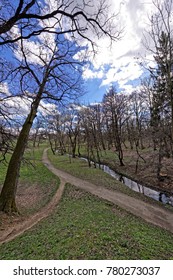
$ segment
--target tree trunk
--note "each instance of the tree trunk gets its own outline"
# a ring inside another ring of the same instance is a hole
[[[45,78],[40,86],[36,99],[32,102],[31,110],[26,119],[24,123],[21,131],[18,138],[17,143],[9,163],[4,183],[0,196],[0,211],[2,211],[8,213],[18,212],[18,211],[15,200],[17,190],[17,186],[19,178],[20,168],[22,160],[24,154],[28,139],[30,130],[32,126],[35,116],[36,118],[37,111],[46,82],[47,79]]]
[[[31,126],[36,115],[36,113],[32,109],[26,120],[23,126],[17,141],[16,147],[15,148],[8,166],[6,177],[0,197],[0,211],[3,211],[9,213],[14,212],[18,212],[15,201],[15,198],[16,194],[20,168],[25,149],[27,142]]]
[[[173,98],[171,93],[171,139],[172,141],[171,142],[173,143]]]
[[[74,141],[72,144],[72,157],[75,158],[76,156],[76,143]]]

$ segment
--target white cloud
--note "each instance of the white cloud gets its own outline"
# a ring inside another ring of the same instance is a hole
[[[138,57],[146,60],[145,66],[149,67],[155,67],[155,63],[152,55],[146,49],[142,42],[144,33],[150,30],[149,19],[152,14],[156,11],[156,7],[153,4],[153,0],[140,0],[136,1],[132,0],[123,0],[125,1],[117,0],[112,0],[112,4],[115,11],[120,7],[120,13],[118,17],[121,22],[121,25],[124,26],[124,32],[121,40],[112,44],[111,51],[108,47],[108,41],[105,37],[98,41],[99,51],[94,58],[89,59],[93,63],[93,68],[86,71],[85,70],[83,75],[85,79],[89,79],[97,77],[97,73],[99,73],[99,69],[104,69],[104,65],[107,72],[102,71],[102,81],[101,86],[109,85],[114,82],[118,82],[120,88],[131,90],[133,90],[133,86],[128,84],[128,82],[132,82],[140,77],[144,73],[145,69],[141,67],[140,62],[136,58]],[[161,0],[160,3],[164,1]]]
[[[93,71],[88,67],[90,66],[87,66],[83,67],[83,77],[85,80],[90,79],[96,79],[94,78],[102,79],[104,77],[104,73],[103,69]]]
[[[96,42],[99,46],[99,50],[95,57],[94,56],[93,64],[96,69],[100,68],[103,64],[112,64],[116,65],[118,60],[125,59],[122,57],[127,56],[129,59],[129,63],[132,58],[138,54],[140,47],[141,40],[143,28],[139,28],[139,16],[141,19],[141,15],[136,15],[141,11],[138,4],[137,6],[137,1],[132,0],[128,0],[123,2],[119,0],[113,2],[114,11],[117,12],[118,8],[116,7],[121,7],[120,12],[118,18],[121,23],[121,25],[124,29],[121,40],[112,43],[111,49],[109,48],[110,42],[108,38],[103,38]],[[117,27],[118,29],[118,24]]]
[[[15,120],[16,119],[21,118],[22,120],[23,116],[25,119],[26,117],[29,113],[31,108],[32,99],[31,98],[16,96],[12,96],[14,97],[11,97],[2,101],[1,104],[2,110],[7,113],[9,117]],[[40,114],[45,117],[45,116],[55,114],[57,111],[57,107],[55,104],[45,103],[42,99],[41,101],[38,109],[38,113],[42,113]]]
[[[122,62],[121,66],[117,67],[112,66],[107,72],[101,84],[101,86],[109,85],[110,84],[114,82],[116,82],[118,83],[120,88],[122,88],[130,81],[132,81],[139,78],[143,73],[143,69],[141,68],[139,64],[135,63],[133,60],[127,64],[123,65],[123,63]]]
[[[23,98],[22,98],[18,96],[14,96],[3,100],[1,104],[2,110],[8,114],[8,118],[9,117],[15,120],[16,119],[20,116],[25,116],[29,113],[29,109],[31,104],[31,99]]]
[[[11,95],[9,89],[7,82],[3,82],[5,83],[0,83],[0,98],[2,96],[3,97],[10,96]]]
[[[52,115],[57,114],[58,110],[57,112],[57,106],[54,104],[46,103],[42,100],[40,103],[40,105],[38,109],[38,112],[42,114],[43,117],[44,115],[44,117],[48,115]]]

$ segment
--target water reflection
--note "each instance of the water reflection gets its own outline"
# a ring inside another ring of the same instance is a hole
[[[173,196],[169,196],[169,195],[163,192],[157,191],[152,189],[148,187],[146,187],[126,177],[121,175],[114,171],[112,169],[105,165],[100,164],[96,164],[96,167],[102,169],[103,171],[122,183],[134,191],[137,192],[141,193],[157,201],[159,201],[163,203],[164,204],[168,204],[172,206],[173,206]],[[85,158],[79,158],[86,161],[88,160]]]
[[[108,167],[109,166],[104,165],[100,165],[100,168],[106,173],[110,175],[124,184],[134,191],[141,193],[153,199],[161,202],[165,204],[169,204],[169,205],[173,206],[173,196],[169,196],[168,194],[158,191],[152,189],[148,187],[146,187],[126,177],[119,174]]]

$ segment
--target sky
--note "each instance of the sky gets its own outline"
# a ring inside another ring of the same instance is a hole
[[[99,48],[99,53],[93,62],[92,67],[86,67],[83,74],[84,79],[87,85],[88,93],[85,97],[85,101],[89,103],[94,102],[101,101],[103,95],[109,88],[112,84],[116,85],[118,92],[123,92],[130,93],[139,87],[141,79],[147,74],[140,64],[139,61],[146,59],[148,65],[152,66],[154,63],[152,56],[145,48],[143,44],[144,36],[149,28],[149,18],[155,9],[151,0],[123,0],[125,1],[117,0],[112,1],[112,5],[116,11],[119,6],[119,13],[118,18],[121,22],[121,26],[124,28],[121,39],[113,43],[111,49],[106,48],[107,42],[98,42]]]
[[[93,34],[89,31],[88,36],[92,39],[94,39],[98,47],[97,49],[97,53],[93,58],[92,51],[88,58],[88,62],[83,67],[83,72],[82,76],[84,81],[84,90],[86,94],[80,98],[81,102],[86,105],[90,103],[101,102],[103,96],[112,84],[116,85],[118,92],[130,93],[139,88],[141,79],[146,75],[145,69],[140,64],[141,59],[145,59],[147,61],[147,65],[153,66],[154,64],[152,56],[145,48],[142,42],[146,33],[146,31],[150,29],[149,24],[149,18],[155,10],[153,2],[157,0],[108,0],[110,3],[110,11],[117,13],[114,23],[117,30],[123,30],[121,34],[121,38],[111,44],[110,48],[110,39],[105,37],[98,39],[93,37]],[[39,62],[33,52],[38,53],[42,47],[42,57],[49,56],[49,50],[33,40],[25,40],[25,48],[32,51],[32,52],[28,52],[28,59],[34,63],[39,63]],[[45,0],[45,9],[53,9],[56,2],[55,0]],[[10,91],[7,83],[4,83],[4,85],[0,85],[0,91],[3,87],[7,95],[10,95]],[[52,47],[54,44],[54,35],[49,34],[49,41]],[[76,59],[80,59],[83,49],[76,54]],[[11,30],[13,31],[14,37],[18,32],[17,26]],[[22,55],[16,51],[14,55],[20,60]],[[81,47],[85,45],[84,41],[81,40],[78,42]],[[40,40],[45,41],[44,34],[40,34]],[[53,24],[45,20],[42,24],[44,25]],[[82,0],[75,0],[72,3],[78,2],[81,6]],[[93,2],[95,7],[100,0],[96,0]],[[68,22],[64,22],[64,27],[68,26]],[[163,0],[158,0],[160,4]],[[69,39],[67,34],[67,39]]]

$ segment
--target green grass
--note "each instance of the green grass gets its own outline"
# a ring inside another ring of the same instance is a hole
[[[0,165],[0,185],[3,184],[3,183],[5,176],[7,168],[7,165],[6,165],[2,163]]]
[[[43,164],[41,160],[43,151],[43,150],[42,146],[41,148],[32,149],[25,152],[25,157],[26,161],[22,164],[20,172],[20,178],[19,183],[18,190],[22,191],[22,189],[30,188],[32,185],[37,186],[39,189],[42,195],[42,199],[33,207],[33,206],[29,209],[26,210],[28,213],[32,213],[36,211],[48,203],[56,191],[59,185],[59,178],[58,178],[49,171]],[[5,178],[5,176],[7,167],[8,166],[1,163],[0,166],[1,173],[0,174],[0,185],[2,185]],[[26,211],[22,208],[22,213],[23,215],[23,210]],[[9,157],[6,159],[9,160]]]
[[[62,260],[73,259],[173,259],[173,234],[145,222],[114,205],[96,197],[69,184],[67,184],[63,197],[55,211],[52,215],[35,226],[22,235],[10,242],[0,245],[0,259],[4,260],[11,259],[26,259],[30,260],[35,259],[58,259]],[[49,156],[52,162],[56,167],[66,171],[76,176],[92,182],[97,185],[101,184],[106,187],[116,189],[132,195],[140,195],[133,192],[109,176],[98,169],[88,167],[86,162],[77,159],[73,159],[71,164],[67,156],[53,156],[49,150]],[[20,179],[21,187],[33,184],[38,184],[45,194],[42,204],[46,204],[46,199],[49,199],[58,186],[59,180],[41,163],[42,149],[36,149],[34,153],[31,150],[26,153],[26,157],[30,159],[35,168],[27,165],[22,166]],[[2,180],[6,171],[0,172],[0,180]],[[47,190],[52,190],[49,197]],[[1,170],[5,170],[4,166]]]
[[[146,223],[140,219],[113,205],[97,198],[68,184],[59,205],[53,215],[43,221],[33,228],[14,240],[0,246],[0,259],[58,259],[63,260],[72,259],[162,259],[173,259],[173,235],[166,231]]]

